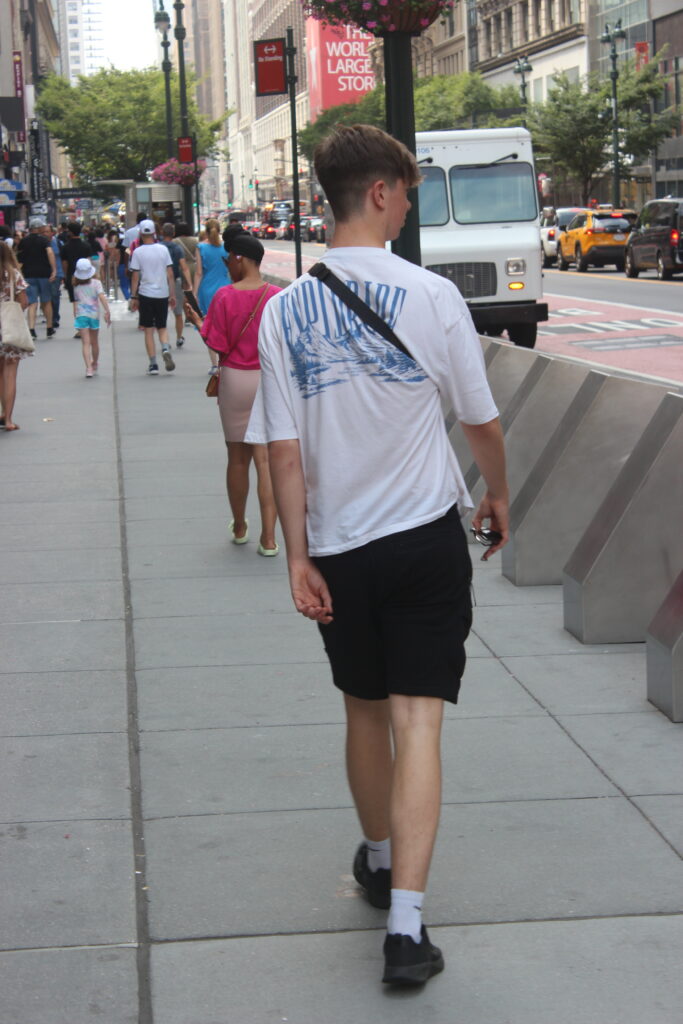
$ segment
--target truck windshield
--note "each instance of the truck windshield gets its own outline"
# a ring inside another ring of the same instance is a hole
[[[423,178],[418,190],[420,226],[438,226],[446,224],[449,219],[449,213],[445,172],[441,167],[421,167]]]
[[[451,195],[456,222],[464,224],[533,221],[538,215],[535,183],[532,166],[527,163],[502,163],[493,165],[456,166],[451,168],[449,174]]]

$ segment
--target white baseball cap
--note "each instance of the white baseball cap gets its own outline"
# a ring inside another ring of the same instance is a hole
[[[139,230],[140,234],[156,234],[156,227],[153,221],[148,219],[141,221],[139,226]]]
[[[79,258],[75,266],[75,274],[74,276],[80,279],[88,279],[95,274],[95,269],[88,258]]]

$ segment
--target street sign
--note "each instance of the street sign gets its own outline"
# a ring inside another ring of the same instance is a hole
[[[194,156],[193,137],[177,137],[178,159],[180,163],[192,163],[194,160]]]
[[[254,41],[254,59],[256,90],[256,96],[260,97],[284,94],[288,92],[286,64],[286,42],[284,38]]]
[[[86,188],[65,188],[63,189],[55,189],[53,192],[54,197],[59,199],[76,198],[83,196],[88,193]]]

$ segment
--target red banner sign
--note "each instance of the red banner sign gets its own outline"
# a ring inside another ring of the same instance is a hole
[[[24,94],[23,67],[22,62],[22,55],[20,51],[13,51],[13,67],[15,94],[16,97],[23,98]]]
[[[327,25],[316,19],[308,18],[306,25],[306,43],[311,120],[315,120],[322,111],[339,104],[357,102],[376,85],[369,47],[376,37],[353,26],[338,27]]]
[[[194,160],[194,150],[192,137],[177,137],[178,161],[181,163],[192,163]]]
[[[256,92],[256,96],[266,96],[286,94],[288,90],[287,83],[286,58],[286,40],[282,38],[254,41],[254,57]]]

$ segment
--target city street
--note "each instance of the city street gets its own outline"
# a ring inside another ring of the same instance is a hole
[[[113,330],[104,332],[100,376],[86,382],[67,307],[63,329],[19,368],[18,433],[0,435],[3,587],[0,598],[2,734],[0,1024],[304,1024],[674,1024],[682,1006],[683,885],[680,770],[683,734],[646,700],[643,644],[583,646],[563,630],[560,587],[516,588],[500,575],[500,561],[474,562],[476,606],[461,703],[448,709],[444,731],[444,810],[425,912],[433,938],[444,950],[447,969],[423,991],[387,992],[380,983],[384,915],[365,904],[350,874],[358,828],[343,774],[344,716],[315,627],[292,611],[284,558],[258,559],[253,542],[240,548],[228,543],[223,441],[215,403],[204,398],[208,356],[195,334],[176,355],[177,370],[151,379],[134,318],[117,302]]]

